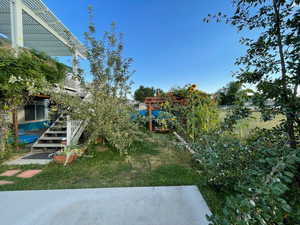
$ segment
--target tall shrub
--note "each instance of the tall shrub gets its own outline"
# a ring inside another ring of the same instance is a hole
[[[178,132],[191,142],[195,142],[198,137],[205,133],[211,132],[219,126],[219,118],[218,114],[216,101],[207,94],[196,89],[196,85],[188,85],[183,88],[180,88],[171,90],[171,97],[169,94],[169,101],[164,104],[164,109],[173,114],[177,119],[172,121],[172,124]],[[181,103],[174,103],[173,100],[174,98],[181,99]]]
[[[96,28],[93,22],[93,12],[91,6],[89,9],[90,21],[89,30],[85,34],[87,42],[87,58],[90,64],[90,72],[92,76],[92,82],[85,85],[87,95],[84,100],[70,100],[69,103],[73,102],[71,106],[74,115],[77,117],[87,121],[88,143],[92,143],[100,137],[104,139],[115,148],[122,153],[127,153],[128,148],[136,137],[137,127],[130,119],[130,115],[132,110],[127,97],[130,92],[131,84],[130,78],[131,74],[130,67],[133,59],[123,57],[123,52],[124,48],[123,41],[123,34],[117,33],[115,24],[112,24],[110,32],[105,32],[101,39],[96,39],[97,33]]]

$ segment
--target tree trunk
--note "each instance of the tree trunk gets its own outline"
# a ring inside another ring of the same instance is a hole
[[[280,1],[278,0],[273,0],[274,15],[275,23],[275,30],[277,38],[277,43],[279,52],[281,68],[281,72],[283,84],[283,93],[285,100],[285,105],[282,107],[285,107],[287,123],[287,131],[289,138],[289,144],[291,148],[295,148],[297,147],[295,134],[294,127],[295,118],[293,115],[293,111],[291,114],[290,110],[289,97],[288,98],[287,87],[288,89],[287,81],[286,66],[283,48],[282,40],[281,27],[280,6]]]
[[[1,136],[0,141],[1,145],[0,150],[2,153],[3,155],[7,150],[7,146],[8,132],[7,121],[6,117],[6,113],[2,113],[1,115],[0,113],[0,134]]]
[[[13,109],[13,132],[16,146],[16,150],[19,150],[19,146],[18,143],[19,145],[18,136],[19,132],[18,127],[18,118],[17,109]]]

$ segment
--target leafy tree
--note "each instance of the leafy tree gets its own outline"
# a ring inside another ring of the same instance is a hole
[[[284,131],[288,133],[288,137],[290,147],[297,148],[297,135],[296,133],[300,126],[299,112],[300,110],[300,100],[297,96],[297,91],[300,81],[300,25],[299,27],[300,15],[299,5],[299,0],[233,0],[235,11],[233,15],[229,16],[219,13],[214,16],[209,16],[205,21],[215,17],[219,22],[223,19],[228,23],[236,26],[239,31],[248,30],[254,30],[258,32],[258,37],[254,39],[248,38],[242,38],[240,42],[248,48],[245,56],[238,59],[236,64],[240,66],[240,70],[236,75],[239,80],[244,83],[248,83],[256,85],[257,91],[255,102],[266,119],[277,114],[283,114],[287,117],[284,123]],[[270,99],[274,100],[274,105],[265,105],[266,101]]]
[[[245,38],[241,38],[241,43],[248,47],[246,55],[238,59],[236,64],[241,66],[240,70],[236,75],[241,82],[248,83],[256,85],[257,91],[256,102],[265,118],[271,118],[271,115],[282,114],[286,115],[285,127],[284,131],[288,133],[290,147],[297,148],[297,135],[296,133],[300,126],[299,114],[300,108],[300,100],[297,96],[297,91],[300,81],[300,28],[299,23],[300,13],[299,6],[294,5],[300,0],[265,0],[261,1],[257,0],[234,0],[235,11],[233,15],[229,17],[221,13],[214,16],[218,21],[225,19],[226,22],[236,26],[239,31],[244,30],[257,30],[259,33],[257,39]],[[274,100],[274,105],[266,105],[265,102],[269,99]],[[209,21],[211,16],[205,20]]]
[[[148,97],[154,97],[156,95],[156,91],[154,87],[145,87],[142,85],[135,91],[134,96],[134,98],[135,100],[140,102],[144,102],[145,98]]]
[[[217,92],[218,96],[219,104],[222,105],[233,105],[237,99],[238,95],[242,88],[242,83],[237,81],[234,81],[227,84],[227,85]]]
[[[87,144],[94,143],[99,137],[105,139],[107,142],[121,153],[126,153],[134,139],[137,137],[137,125],[130,120],[130,116],[132,109],[127,98],[130,92],[131,86],[130,78],[132,73],[129,69],[133,59],[123,57],[123,34],[117,33],[115,24],[113,23],[110,31],[104,33],[103,38],[97,39],[97,31],[93,19],[93,8],[89,7],[90,22],[88,32],[85,33],[87,53],[87,58],[90,64],[91,75],[93,79],[91,83],[84,86],[88,94],[83,101],[78,97],[73,97],[60,94],[56,95],[55,101],[69,108],[69,112],[73,118],[83,120],[87,123],[86,130],[88,134]]]
[[[85,35],[88,42],[87,49],[87,58],[90,62],[91,72],[93,76],[93,80],[88,91],[90,95],[89,99],[82,104],[83,106],[82,110],[88,109],[90,112],[85,119],[88,121],[89,142],[96,140],[99,136],[104,138],[121,153],[126,153],[129,147],[135,138],[137,129],[136,125],[130,120],[131,107],[126,103],[128,102],[127,97],[130,92],[131,84],[130,77],[132,72],[129,69],[132,62],[132,58],[123,58],[123,51],[124,47],[122,41],[123,35],[116,32],[115,24],[113,22],[111,31],[105,32],[103,38],[99,40],[95,39],[96,29],[92,21],[90,22],[89,31]],[[89,12],[92,18],[92,10],[90,7]]]
[[[165,94],[163,90],[159,88],[158,88],[156,89],[155,90],[155,96],[163,96]]]
[[[297,212],[297,200],[288,198],[287,193],[290,189],[299,163],[299,122],[300,100],[297,95],[300,79],[300,9],[295,3],[300,4],[299,0],[232,0],[235,12],[230,16],[219,13],[213,16],[209,15],[205,21],[215,18],[219,21],[224,20],[228,23],[236,26],[239,31],[247,31],[254,30],[257,38],[242,38],[240,42],[248,48],[245,56],[238,59],[236,63],[240,68],[236,75],[240,82],[255,85],[257,90],[254,97],[254,102],[258,107],[265,119],[269,119],[278,114],[285,114],[285,120],[278,126],[270,130],[256,130],[253,136],[245,143],[241,141],[231,141],[225,140],[226,134],[210,136],[208,140],[205,136],[198,142],[198,157],[201,167],[208,175],[208,183],[222,186],[230,189],[232,193],[226,200],[222,213],[218,213],[211,217],[213,225],[238,224],[252,225],[261,224],[298,224],[300,216],[299,209]],[[238,105],[239,113],[232,113],[221,127],[232,129],[234,118],[239,119],[249,115],[249,110]],[[274,105],[265,104],[269,100],[274,100]]]

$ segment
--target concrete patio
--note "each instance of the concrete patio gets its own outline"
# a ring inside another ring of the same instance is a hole
[[[211,214],[204,199],[196,186],[178,186],[174,187],[141,187],[119,188],[83,189],[28,191],[20,191],[0,192],[0,197],[1,201],[0,208],[1,224],[10,225],[96,225],[209,225],[206,216]]]

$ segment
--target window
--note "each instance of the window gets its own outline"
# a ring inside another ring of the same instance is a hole
[[[25,112],[25,121],[38,120],[42,120],[47,119],[46,116],[46,109],[47,111],[46,105],[47,105],[45,101],[37,101],[32,104],[24,106]]]
[[[26,121],[35,120],[35,105],[26,105],[25,108],[25,119]]]

